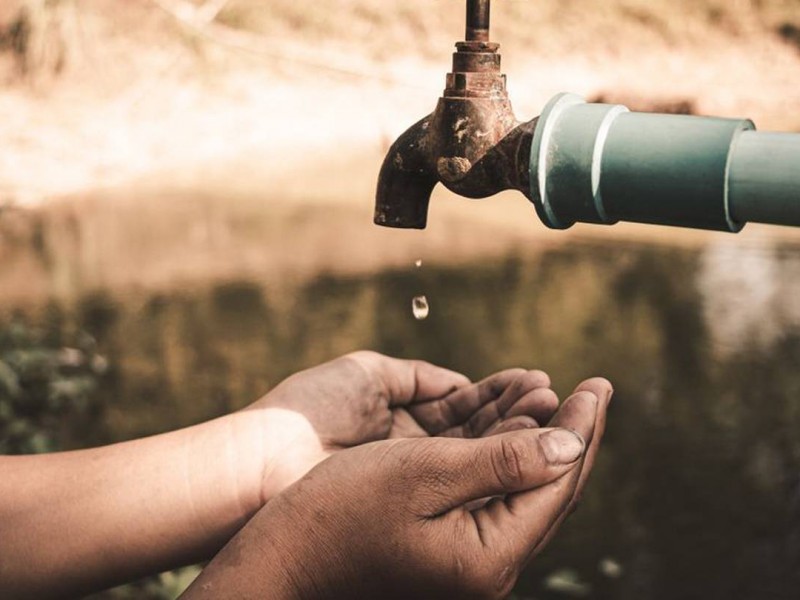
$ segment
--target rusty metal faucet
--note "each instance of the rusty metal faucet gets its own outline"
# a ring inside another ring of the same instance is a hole
[[[388,227],[424,229],[431,192],[438,182],[462,197],[484,198],[509,189],[519,190],[532,202],[545,226],[563,230],[578,222],[609,225],[626,221],[737,232],[748,222],[800,226],[800,134],[760,133],[750,120],[636,113],[620,105],[589,103],[572,94],[559,94],[545,106],[540,117],[525,123],[516,121],[507,92],[497,44],[489,41],[490,0],[467,0],[466,40],[456,44],[452,72],[447,75],[446,88],[434,112],[407,130],[391,147],[381,169],[376,196],[374,223]]]
[[[515,118],[506,89],[506,77],[501,72],[499,45],[489,40],[490,0],[467,0],[466,40],[456,44],[452,72],[447,75],[446,88],[434,112],[408,129],[391,147],[381,169],[376,198],[375,223],[383,226],[425,229],[430,194],[439,181],[454,193],[471,198],[485,198],[507,189],[517,189],[529,195],[528,161],[534,121],[521,125]]]

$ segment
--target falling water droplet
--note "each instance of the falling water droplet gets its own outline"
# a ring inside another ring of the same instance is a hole
[[[415,265],[418,269],[422,267],[423,263],[422,259],[419,259],[415,261]]]
[[[412,310],[414,317],[418,320],[422,320],[426,319],[429,315],[430,309],[427,298],[423,295],[424,296],[418,296],[413,298],[412,303]]]

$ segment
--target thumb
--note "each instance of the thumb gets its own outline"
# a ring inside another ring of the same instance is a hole
[[[430,466],[440,472],[435,474],[418,471],[418,475],[436,487],[437,505],[432,507],[438,515],[474,500],[494,496],[500,496],[533,489],[556,480],[575,467],[585,452],[585,443],[582,437],[570,429],[527,429],[475,440],[438,439],[436,447],[437,456]]]

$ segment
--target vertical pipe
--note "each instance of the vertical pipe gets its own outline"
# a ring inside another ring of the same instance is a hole
[[[489,41],[490,13],[490,0],[467,0],[467,12],[466,41],[478,41],[485,42]]]

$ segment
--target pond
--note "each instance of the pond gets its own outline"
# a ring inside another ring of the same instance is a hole
[[[571,237],[569,242],[527,252],[512,248],[450,263],[426,254],[421,269],[411,260],[361,272],[322,271],[290,282],[244,274],[135,288],[99,283],[74,285],[69,297],[42,291],[36,303],[0,283],[3,323],[20,318],[60,340],[76,329],[90,333],[109,365],[96,395],[103,402],[93,418],[64,423],[58,435],[68,448],[104,443],[163,431],[220,415],[248,404],[292,372],[356,349],[369,348],[395,356],[425,359],[463,372],[476,379],[502,368],[519,365],[548,371],[561,398],[582,378],[601,374],[614,381],[616,393],[609,420],[606,444],[580,509],[522,579],[515,594],[520,598],[557,599],[795,598],[800,578],[800,245],[796,241],[714,235],[700,245],[649,244],[598,237]],[[430,302],[429,318],[417,321],[412,314],[412,298],[424,294]],[[28,252],[43,252],[41,239]]]

